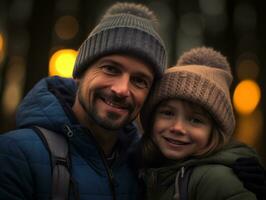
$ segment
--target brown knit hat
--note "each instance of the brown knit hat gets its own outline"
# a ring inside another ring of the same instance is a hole
[[[229,89],[232,81],[232,76],[230,67],[225,57],[211,48],[202,47],[200,48],[195,48],[183,54],[178,61],[176,66],[167,69],[160,83],[156,85],[155,91],[151,95],[141,112],[140,118],[143,127],[146,132],[151,124],[151,116],[158,104],[164,100],[175,98],[183,99],[199,105],[208,111],[216,122],[223,134],[227,137],[231,136],[235,127],[235,120],[232,107]]]

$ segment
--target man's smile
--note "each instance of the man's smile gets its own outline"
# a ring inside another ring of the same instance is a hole
[[[107,111],[108,112],[116,113],[116,114],[120,115],[120,116],[129,114],[130,112],[130,106],[127,104],[120,102],[122,103],[115,101],[113,101],[113,98],[106,97],[100,96],[102,97],[98,97],[99,100],[105,104],[105,106],[103,105]]]
[[[114,101],[109,98],[100,97],[103,102],[112,107],[118,108],[119,109],[128,110],[128,105],[122,104]]]

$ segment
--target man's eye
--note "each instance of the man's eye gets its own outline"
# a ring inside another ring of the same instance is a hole
[[[148,81],[141,77],[132,77],[131,79],[134,85],[139,88],[149,88],[150,87],[150,83],[149,85]]]
[[[119,69],[116,67],[109,65],[104,65],[106,66],[102,66],[103,73],[104,72],[108,74],[114,75],[119,73]]]

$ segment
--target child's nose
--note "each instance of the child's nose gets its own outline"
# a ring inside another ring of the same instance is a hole
[[[171,132],[179,134],[185,134],[186,132],[186,126],[185,122],[181,119],[176,119],[173,124],[171,128],[170,129]]]

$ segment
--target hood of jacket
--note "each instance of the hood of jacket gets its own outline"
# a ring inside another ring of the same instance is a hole
[[[249,148],[247,145],[234,141],[229,144],[219,151],[215,153],[205,157],[197,158],[190,158],[186,160],[174,161],[169,161],[166,165],[159,168],[150,168],[145,170],[144,175],[144,179],[146,183],[152,187],[157,187],[157,184],[169,186],[173,184],[178,171],[182,168],[185,170],[190,167],[194,167],[203,165],[214,164],[229,166],[233,164],[238,158],[243,157],[258,157],[254,149]]]
[[[22,101],[18,108],[16,118],[16,124],[18,128],[28,128],[36,125],[58,132],[62,131],[62,126],[67,125],[72,125],[76,123],[75,118],[73,114],[67,114],[69,108],[73,105],[77,87],[75,81],[69,78],[63,78],[55,76],[42,79],[32,88]]]
[[[232,165],[238,158],[243,157],[257,157],[258,159],[258,156],[255,151],[255,150],[242,143],[235,141],[231,141],[229,144],[225,145],[222,149],[215,153],[205,157],[200,158],[196,158],[185,161],[180,165],[184,166],[188,166],[186,167],[208,164],[219,164],[223,165],[228,166]]]

